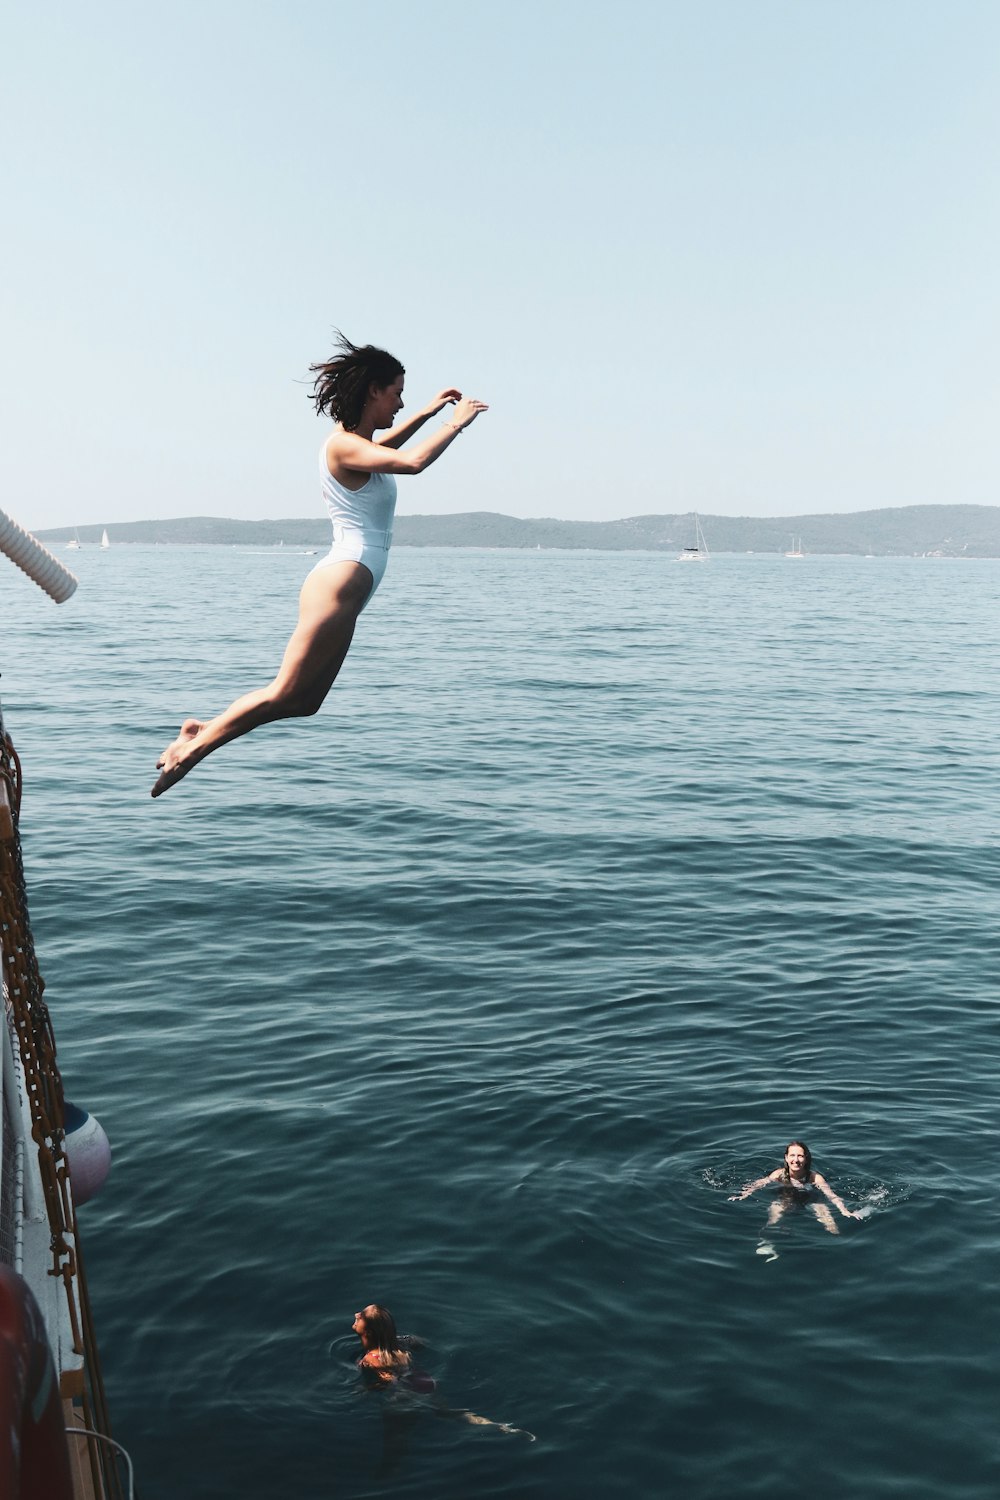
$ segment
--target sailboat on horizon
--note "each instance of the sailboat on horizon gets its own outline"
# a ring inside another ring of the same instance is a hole
[[[706,562],[710,560],[710,556],[703,530],[697,513],[694,514],[695,532],[695,540],[694,545],[685,547],[674,561],[680,562]]]
[[[785,552],[784,556],[787,558],[803,558],[805,554],[802,549],[802,539],[800,535],[797,540],[793,534],[791,540],[791,550]]]
[[[100,545],[102,550],[106,550],[110,548],[110,542],[107,529],[104,527],[102,534]]]
[[[82,545],[80,540],[78,528],[74,527],[74,537],[69,540],[65,545],[67,550],[81,550]]]

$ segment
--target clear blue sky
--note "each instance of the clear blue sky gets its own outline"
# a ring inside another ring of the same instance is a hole
[[[1000,5],[972,0],[686,0],[514,0],[346,5],[329,0],[177,0],[169,5],[57,3],[8,11],[0,111],[10,169],[4,189],[2,504],[29,526],[204,514],[258,518],[317,514],[316,455],[324,428],[306,401],[306,366],[327,354],[331,327],[389,347],[406,364],[409,406],[450,382],[493,403],[491,411],[427,474],[400,483],[401,512],[494,509],[517,515],[606,519],[673,509],[761,515],[919,503],[1000,501],[997,431],[1000,105]]]

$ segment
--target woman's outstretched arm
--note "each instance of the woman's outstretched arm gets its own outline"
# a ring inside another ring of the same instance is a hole
[[[461,400],[461,393],[456,387],[443,390],[426,406],[410,417],[396,425],[383,435],[372,440],[379,446],[397,449],[412,436],[428,420],[439,412],[446,406]]]
[[[403,452],[398,452],[382,443],[373,442],[355,433],[337,430],[328,441],[327,450],[328,460],[345,469],[364,472],[412,475],[420,473],[438,458],[464,428],[489,407],[485,403],[465,397],[456,406],[449,420],[435,433]]]
[[[779,1169],[744,1186],[740,1193],[730,1196],[729,1201],[740,1201],[746,1198],[759,1189],[772,1182],[779,1180],[783,1177],[783,1170]]]
[[[813,1183],[834,1205],[844,1217],[861,1218],[860,1214],[847,1208],[842,1199],[832,1190],[824,1177],[819,1172],[813,1172]]]

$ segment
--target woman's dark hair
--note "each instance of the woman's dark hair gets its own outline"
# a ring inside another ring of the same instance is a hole
[[[786,1147],[784,1154],[785,1159],[784,1164],[784,1181],[790,1181],[790,1174],[787,1162],[787,1156],[788,1152],[793,1146],[797,1146],[803,1151],[805,1158],[805,1170],[807,1175],[811,1173],[812,1167],[812,1160],[811,1153],[807,1145],[801,1141],[790,1141]]]
[[[318,415],[326,414],[352,432],[359,423],[371,388],[384,389],[405,373],[403,365],[388,352],[371,345],[355,346],[339,330],[335,330],[338,353],[329,361],[310,365],[309,370],[314,376],[312,400]]]
[[[369,1337],[373,1346],[384,1352],[392,1353],[399,1350],[398,1336],[394,1320],[388,1309],[380,1305],[372,1304],[364,1309],[362,1315],[365,1326],[365,1332]]]

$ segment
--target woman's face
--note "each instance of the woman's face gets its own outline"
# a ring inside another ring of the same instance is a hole
[[[374,404],[375,429],[391,427],[399,411],[403,409],[404,404],[402,398],[405,377],[401,375],[390,385],[382,388],[372,387],[372,400]]]
[[[368,1348],[367,1328],[363,1313],[356,1312],[352,1328],[361,1341],[363,1347]]]
[[[802,1147],[797,1145],[790,1145],[786,1151],[785,1160],[791,1176],[796,1177],[802,1176],[806,1169],[806,1154]]]

